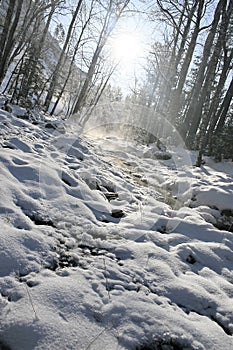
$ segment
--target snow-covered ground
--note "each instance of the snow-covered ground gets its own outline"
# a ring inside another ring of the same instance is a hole
[[[201,169],[193,166],[195,155],[178,146],[168,150],[173,158],[162,160],[164,154],[155,145],[145,146],[114,136],[95,138],[83,133],[71,123],[64,124],[51,121],[31,122],[18,117],[21,109],[13,108],[13,114],[0,109],[0,223],[0,349],[26,350],[69,349],[79,350],[120,349],[164,349],[233,350],[233,232],[232,224],[233,202],[233,166],[231,162],[217,163],[207,157]]]

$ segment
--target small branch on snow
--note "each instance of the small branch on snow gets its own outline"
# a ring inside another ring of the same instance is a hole
[[[109,288],[109,284],[107,275],[107,271],[105,259],[103,256],[104,270],[104,274],[106,282],[106,289],[108,293],[109,301],[111,298]]]
[[[33,301],[31,295],[29,291],[29,289],[26,283],[25,282],[25,286],[29,299],[31,305],[35,316],[35,320],[38,320],[39,319],[36,312]]]

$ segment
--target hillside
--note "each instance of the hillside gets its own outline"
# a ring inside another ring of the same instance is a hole
[[[11,113],[4,110],[4,99],[2,96],[0,114],[0,177],[1,185],[0,208],[0,348],[16,350],[75,349],[83,350],[100,349],[186,349],[205,350],[233,349],[233,230],[232,226],[233,206],[233,162],[215,163],[211,158],[205,158],[205,163],[200,169],[191,165],[197,154],[185,151],[181,146],[164,151],[158,148],[155,144],[145,145],[114,135],[94,137],[71,122],[62,122],[43,116],[39,119],[27,117],[26,111],[16,106],[11,106]]]
[[[37,9],[40,14],[39,24],[36,27],[33,18],[33,10],[35,13],[36,8],[32,1],[24,0],[20,11],[19,20],[15,30],[15,38],[9,42],[15,42],[10,51],[6,69],[0,85],[0,92],[9,95],[15,103],[19,102],[25,106],[33,108],[33,106],[38,104],[43,105],[47,92],[45,88],[53,75],[62,53],[63,42],[55,32],[54,28],[54,23],[47,28],[48,13],[43,9],[42,2],[38,3]],[[51,102],[50,109],[51,110],[59,94],[59,89],[64,89],[56,109],[56,114],[59,114],[63,109],[63,113],[68,112],[77,97],[77,93],[86,77],[86,73],[79,68],[73,59],[70,52],[66,52],[62,61],[62,66],[56,74],[57,79],[54,97]],[[3,0],[0,4],[0,36],[2,33],[10,0]],[[29,77],[23,78],[27,74],[33,78],[28,84],[30,88],[26,87],[25,82]],[[39,50],[38,46],[41,41],[43,44]],[[22,36],[25,41],[23,46]],[[28,90],[25,96],[24,91]],[[4,45],[1,49],[3,53]],[[47,12],[50,6],[48,5]],[[33,74],[29,73],[33,71]]]

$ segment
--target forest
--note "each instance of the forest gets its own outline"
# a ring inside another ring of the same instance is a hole
[[[233,0],[0,0],[0,300],[0,350],[233,350],[233,79]]]
[[[218,162],[223,158],[233,160],[233,121],[232,110],[233,82],[232,78],[233,48],[232,30],[233,26],[233,3],[229,0],[153,0],[149,1],[137,0],[36,0],[2,0],[0,4],[0,73],[1,93],[7,95],[10,103],[17,103],[29,109],[38,108],[52,115],[59,112],[68,118],[72,115],[78,114],[82,109],[102,103],[125,102],[152,110],[150,123],[155,123],[164,118],[177,128],[188,149],[199,150],[197,165],[201,166],[203,154],[214,156]],[[119,70],[119,62],[110,57],[108,43],[122,21],[132,20],[136,16],[141,16],[149,28],[160,28],[160,35],[155,36],[148,51],[142,68],[143,74],[135,75],[135,81],[126,94],[122,94],[121,87],[111,83],[112,76],[117,77]]]

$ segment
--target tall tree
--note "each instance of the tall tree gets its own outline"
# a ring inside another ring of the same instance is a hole
[[[73,110],[73,114],[77,113],[84,105],[85,103],[89,87],[92,81],[93,77],[95,73],[95,69],[101,53],[104,47],[109,36],[113,30],[117,22],[130,2],[130,0],[108,0],[107,7],[105,1],[105,5],[100,2],[101,6],[105,8],[106,11],[101,31],[100,32],[96,47],[94,52],[92,58],[85,80],[80,92],[76,103]]]
[[[233,98],[233,79],[232,79],[227,91],[224,98],[222,103],[220,107],[217,115],[218,119],[218,122],[215,130],[215,134],[216,134],[220,133],[223,127],[227,117],[227,112],[229,109],[231,102]]]
[[[29,43],[25,53],[27,53],[27,58],[26,69],[24,69],[24,74],[20,88],[17,93],[25,100],[26,100],[31,91],[35,96],[38,92],[36,87],[38,78],[41,72],[42,66],[41,58],[42,60],[42,50],[45,44],[45,40],[48,33],[52,18],[56,8],[56,0],[51,0],[51,7],[46,20],[45,25],[43,22],[45,21],[44,17],[44,13],[39,14],[34,24],[31,39]],[[41,23],[43,23],[43,27],[41,29]]]
[[[181,110],[181,106],[183,98],[182,94],[183,90],[187,77],[193,57],[196,46],[198,36],[202,28],[200,28],[201,20],[203,16],[204,8],[204,0],[199,0],[194,2],[193,7],[192,5],[190,20],[194,22],[194,27],[190,35],[190,41],[186,51],[182,60],[181,66],[178,75],[177,84],[171,95],[171,99],[169,107],[169,116],[171,120],[177,118],[178,114]],[[197,10],[195,15],[195,19],[193,19],[194,14],[196,9],[197,6]],[[176,58],[180,61],[181,57],[180,55]]]
[[[65,57],[67,48],[69,44],[72,34],[75,23],[77,18],[80,11],[83,0],[79,0],[77,5],[73,13],[69,26],[65,40],[64,44],[61,51],[59,58],[57,62],[54,70],[52,76],[45,101],[44,105],[46,110],[48,110],[53,96],[58,78],[59,70],[60,70],[62,65],[63,65],[63,61]]]
[[[14,1],[10,0],[9,3],[6,16],[5,21],[2,32],[1,38],[1,42],[0,65],[0,84],[1,84],[4,78],[8,65],[9,59],[10,61],[10,56],[14,46],[15,42],[15,35],[17,26],[19,22],[20,15],[22,8],[23,0],[18,0],[16,5],[16,1]]]
[[[76,57],[79,49],[83,40],[83,37],[87,27],[89,24],[93,15],[94,5],[95,0],[91,0],[89,12],[87,16],[83,22],[79,33],[77,42],[75,43],[72,55],[70,58],[69,67],[68,71],[64,80],[64,82],[59,92],[55,102],[52,108],[50,113],[51,115],[55,113],[58,104],[61,98],[65,91],[67,85],[71,76],[73,70],[78,68],[75,65]]]
[[[209,122],[209,127],[207,131],[207,139],[206,144],[211,143],[211,135],[212,135],[218,121],[220,115],[219,113],[221,109],[221,107],[218,112],[218,108],[221,104],[222,91],[224,90],[225,84],[226,82],[231,69],[233,68],[232,66],[233,58],[233,50],[232,48],[228,50],[225,47],[224,54],[224,62],[220,78],[214,95],[208,112],[207,119],[208,124]],[[232,88],[231,86],[230,91]]]
[[[199,67],[194,87],[192,93],[192,98],[191,100],[185,116],[183,129],[186,135],[186,142],[189,146],[192,145],[197,130],[196,126],[200,120],[200,116],[202,112],[202,97],[200,93],[201,90],[205,81],[205,75],[211,53],[213,46],[222,12],[225,7],[226,9],[227,4],[225,0],[219,0],[215,10],[214,17],[208,34],[204,46],[203,53]]]

